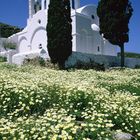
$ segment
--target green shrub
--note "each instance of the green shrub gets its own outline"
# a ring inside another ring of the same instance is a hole
[[[40,66],[45,67],[50,69],[54,69],[58,70],[59,68],[60,67],[56,64],[51,63],[51,61],[49,60],[45,60],[41,57],[36,57],[32,59],[30,59],[28,58],[24,60],[23,64],[25,65],[29,65]]]
[[[12,42],[6,41],[4,41],[3,44],[5,50],[10,49],[16,49],[17,45],[17,44]]]
[[[80,60],[75,64],[74,68],[79,69],[89,70],[90,69],[98,70],[105,71],[105,67],[104,64],[99,64],[95,62],[92,60],[89,61],[91,62],[87,62],[81,61]]]
[[[45,66],[45,60],[41,57],[39,57],[39,62],[40,66]]]
[[[0,62],[6,62],[7,60],[7,58],[5,57],[0,56]]]
[[[47,59],[49,60],[45,60],[41,57],[36,57],[32,59],[28,58],[24,60],[24,64],[27,65],[42,66],[47,68],[52,69],[58,70],[62,68],[57,64],[52,63],[51,60]],[[63,70],[66,69],[66,70],[77,69],[81,69],[86,70],[93,69],[99,71],[105,71],[105,69],[104,64],[100,64],[93,62],[95,61],[90,60],[90,62],[87,62],[79,61],[74,65],[76,66],[65,68],[63,66]]]
[[[31,58],[26,58],[23,63],[23,64],[28,65],[41,66],[43,66],[44,68],[45,64],[45,60],[41,57],[37,57],[30,59]]]
[[[135,67],[136,69],[140,69],[140,65],[136,65]]]

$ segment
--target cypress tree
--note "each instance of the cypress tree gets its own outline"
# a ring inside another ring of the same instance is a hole
[[[111,43],[120,47],[121,53],[121,65],[123,68],[124,64],[124,43],[129,41],[129,34],[128,36],[129,30],[129,26],[128,28],[129,21],[132,15],[133,11],[133,9],[129,0],[100,0],[98,4],[97,13],[99,17],[100,25],[100,34],[103,34],[104,38],[105,38]]]
[[[71,16],[71,11],[70,4],[70,0],[50,0],[50,3],[48,13],[48,19],[47,30],[48,44],[47,46],[49,55],[51,59],[52,63],[58,63],[60,67],[64,67],[65,60],[71,55],[72,51],[72,28],[71,21],[72,23]]]

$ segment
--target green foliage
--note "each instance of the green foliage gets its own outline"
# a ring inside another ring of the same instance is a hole
[[[107,39],[113,44],[121,46],[124,42],[128,42],[128,34],[129,30],[128,25],[130,18],[131,18],[133,9],[132,10],[131,3],[130,4],[129,0],[112,0],[108,1],[104,0],[100,0],[98,6],[97,11],[100,21],[100,31],[101,35],[103,33],[105,38]]]
[[[140,65],[136,65],[135,68],[136,69],[140,69]]]
[[[9,25],[8,24],[0,23],[0,36],[4,38],[7,38],[12,35],[16,33],[21,31],[21,29],[17,27]]]
[[[58,71],[37,67],[30,66],[20,67],[11,66],[4,64],[0,64],[0,139],[36,139],[57,140],[61,139],[68,140],[66,139],[77,140],[106,140],[104,139],[112,140],[112,134],[117,131],[121,131],[131,133],[138,140],[140,139],[140,98],[139,94],[140,84],[140,70],[122,69],[124,70],[113,70],[105,72],[97,72],[93,70],[83,71],[85,70],[79,70],[74,72]]]
[[[46,64],[45,65],[45,60],[41,57],[36,57],[31,59],[29,58],[25,59],[23,63],[25,65],[30,65],[39,66],[43,66],[43,68]]]
[[[41,57],[39,57],[39,63],[41,66],[45,66],[45,60]]]
[[[60,67],[63,67],[64,65],[65,60],[71,55],[72,51],[72,27],[71,22],[72,22],[71,18],[70,5],[70,1],[68,0],[51,0],[50,3],[48,13],[48,21],[47,28],[48,44],[47,48],[48,48],[49,55],[51,59],[52,63],[58,63]]]
[[[23,63],[25,65],[39,66],[45,67],[49,69],[53,69],[58,70],[59,68],[57,64],[50,63],[52,62],[49,60],[45,60],[41,57],[36,57],[31,59],[29,58],[25,59]]]
[[[121,61],[121,65],[124,66],[124,43],[129,41],[129,35],[128,37],[129,30],[129,26],[128,28],[129,21],[132,15],[133,10],[130,2],[128,1],[130,0],[108,0],[110,1],[104,0],[100,0],[98,4],[97,13],[99,17],[100,25],[100,33],[111,43],[115,45],[116,45],[120,46],[121,50],[121,56],[122,60]]]
[[[3,44],[3,46],[5,50],[10,49],[16,49],[17,45],[17,44],[12,42],[6,41],[4,41]]]
[[[105,71],[105,69],[104,64],[100,64],[93,62],[95,61],[90,60],[90,62],[87,62],[79,61],[74,65],[76,66],[70,67],[65,68],[65,70],[74,70],[81,69],[86,70],[93,69],[99,71]],[[30,59],[31,58],[26,58],[23,63],[25,64],[23,65],[30,65],[37,66],[41,66],[51,69],[60,70],[60,67],[56,64],[51,63],[51,61],[49,60],[45,60],[41,57],[37,57]],[[63,69],[64,71],[64,68]]]
[[[5,57],[0,56],[0,62],[6,62],[7,60],[7,58]]]
[[[104,64],[99,64],[95,62],[92,60],[89,61],[91,62],[87,62],[81,61],[79,60],[75,65],[73,68],[76,69],[80,69],[87,70],[92,69],[100,71],[105,71],[105,67]],[[70,68],[69,67],[69,69],[70,69]]]
[[[125,57],[133,58],[137,58],[140,59],[140,54],[136,53],[129,52],[125,52]],[[122,54],[118,53],[118,57],[119,56]]]

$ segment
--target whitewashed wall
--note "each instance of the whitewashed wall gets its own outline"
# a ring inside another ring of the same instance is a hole
[[[76,9],[71,11],[72,22],[73,50],[74,52],[78,52],[94,54],[105,55],[109,55],[116,56],[117,54],[116,50],[116,46],[111,45],[109,42],[105,41],[99,33],[99,29],[98,24],[99,26],[99,20],[96,13],[96,6],[92,5],[87,5],[83,7],[78,9]],[[47,53],[47,35],[46,31],[47,21],[47,9],[44,10],[42,7],[42,10],[38,11],[36,14],[32,15],[31,14],[34,12],[30,11],[30,17],[27,21],[27,25],[25,29],[21,32],[14,35],[10,37],[10,39],[15,41],[18,45],[18,51],[19,55],[16,55],[14,59],[16,59],[16,56],[21,56],[27,53],[27,54],[40,51],[40,49],[44,49]],[[79,1],[76,1],[76,3],[79,8]]]

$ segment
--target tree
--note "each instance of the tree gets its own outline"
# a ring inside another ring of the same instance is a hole
[[[22,29],[19,28],[15,26],[7,25],[9,24],[0,23],[0,37],[7,38],[12,35],[21,31]]]
[[[47,46],[49,55],[52,63],[58,63],[60,67],[64,67],[64,64],[68,57],[71,55],[72,51],[72,28],[71,21],[72,23],[71,16],[71,11],[70,4],[70,0],[51,0],[50,3],[48,13],[48,19],[47,30],[48,44]]]
[[[128,36],[129,30],[129,26],[128,28],[129,21],[132,15],[133,11],[133,9],[129,0],[100,0],[98,4],[97,13],[98,17],[99,15],[100,27],[100,34],[103,34],[104,39],[105,38],[111,43],[120,47],[121,53],[121,67],[124,67],[124,43],[129,41],[129,34]]]

